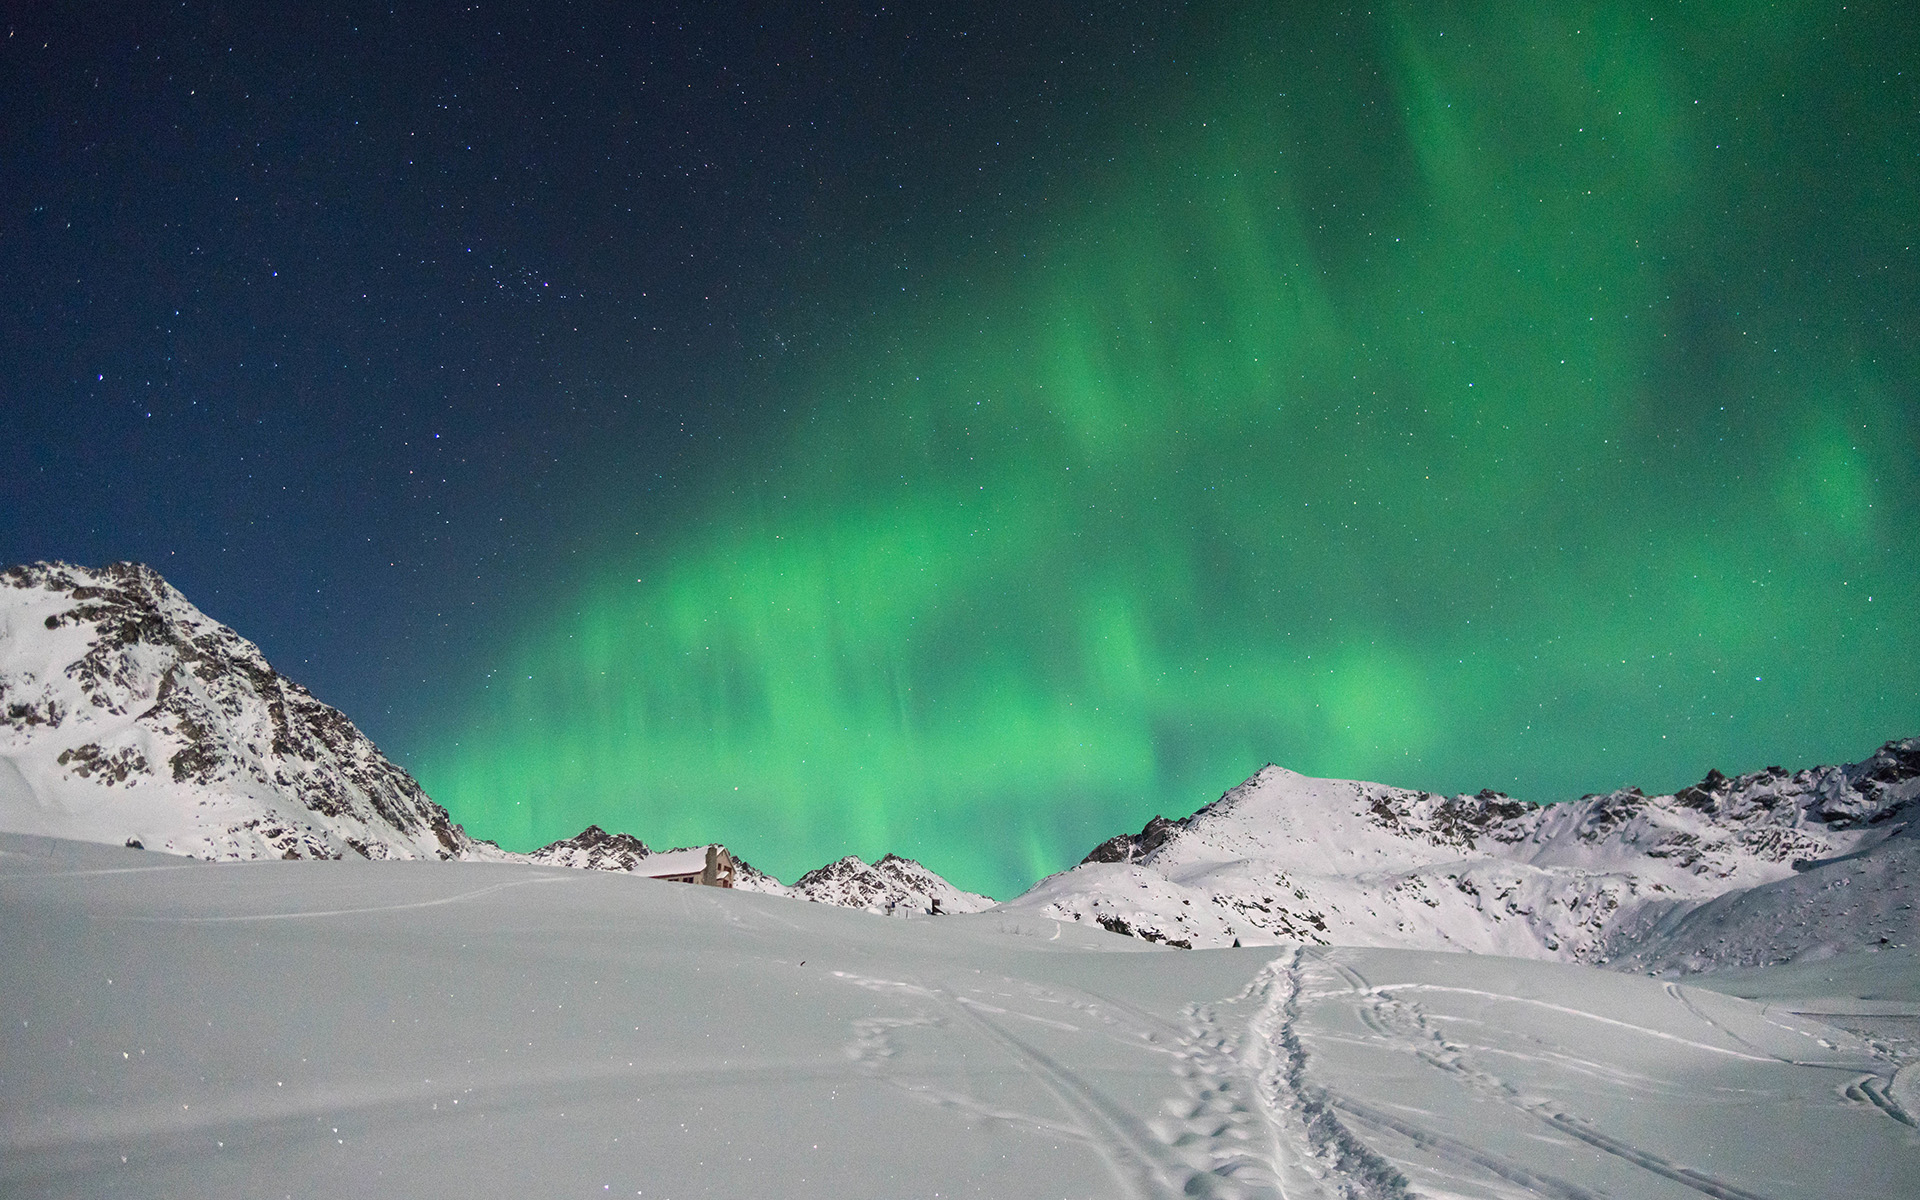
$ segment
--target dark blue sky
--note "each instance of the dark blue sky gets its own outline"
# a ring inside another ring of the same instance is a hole
[[[1906,667],[1920,650],[1920,98],[1913,5],[1485,1],[1452,6],[652,4],[294,7],[186,4],[12,7],[0,58],[0,560],[145,561],[367,731],[475,832],[523,848],[593,823],[683,845],[716,837],[784,876],[842,854],[912,853],[969,887],[1006,894],[1155,812],[1186,813],[1271,760],[1311,773],[1550,800],[1632,783],[1663,791],[1719,769],[1845,761],[1920,722]]]
[[[921,289],[936,255],[954,287],[953,255],[1013,255],[1041,231],[1022,218],[1085,158],[1137,74],[1156,71],[1179,6],[969,6],[586,4],[324,7],[195,4],[15,8],[0,42],[0,171],[0,412],[0,559],[144,560],[381,739],[391,740],[428,691],[469,686],[485,674],[484,631],[558,585],[613,525],[655,531],[687,518],[689,478],[709,480],[769,427],[786,363],[845,341],[862,315]]]

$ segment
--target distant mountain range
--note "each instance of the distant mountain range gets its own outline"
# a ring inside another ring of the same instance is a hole
[[[735,856],[735,889],[786,896],[891,915],[942,915],[978,911],[995,905],[991,898],[961,890],[930,869],[913,860],[888,853],[871,865],[852,855],[807,872],[790,887]],[[522,856],[531,862],[580,868],[645,874],[656,853],[632,835],[609,833],[595,826]]]
[[[1453,798],[1366,782],[1313,779],[1270,765],[1198,812],[1103,841],[1079,866],[1046,879],[1004,907],[1178,947],[1300,942],[1449,949],[1677,972],[1813,958],[1845,948],[1920,944],[1913,882],[1920,843],[1920,739],[1902,739],[1856,764],[1708,777],[1672,795],[1647,797],[1634,788],[1542,806],[1487,792]],[[514,861],[641,873],[653,852],[639,838],[594,827],[523,856],[470,836],[341,714],[275,671],[252,643],[200,612],[151,568],[126,562],[95,569],[42,562],[0,570],[0,831],[123,844],[218,860],[349,857]],[[911,860],[888,854],[871,865],[851,856],[809,872],[789,887],[736,859],[735,887],[895,915],[972,913],[995,905]]]
[[[608,871],[642,871],[653,852],[639,838],[594,827],[523,856],[471,836],[345,717],[272,668],[255,645],[200,611],[150,567],[120,562],[96,570],[59,563],[34,563],[0,570],[0,830],[128,845],[216,860],[376,858],[517,861]],[[871,865],[849,857],[807,873],[790,888],[738,859],[735,887],[898,915],[969,912],[992,905],[992,899],[960,890],[913,860],[888,855]]]
[[[1007,906],[1185,948],[1293,941],[1467,951],[1662,970],[1757,965],[1862,946],[1920,944],[1913,868],[1920,844],[1920,738],[1890,742],[1862,763],[1789,771],[1776,767],[1730,779],[1717,771],[1672,795],[1648,797],[1635,787],[1552,805],[1530,805],[1490,791],[1454,798],[1371,783],[1310,778],[1270,765],[1213,803],[1178,821],[1156,816],[1141,832],[1104,841],[1077,867],[1044,880]]]

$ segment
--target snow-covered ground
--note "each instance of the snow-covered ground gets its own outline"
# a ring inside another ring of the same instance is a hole
[[[1728,976],[1752,1001],[1686,984],[1562,963],[1408,950],[1273,946],[1181,952],[1026,912],[900,920],[775,897],[538,865],[386,861],[212,863],[74,842],[0,834],[0,1194],[11,1196],[994,1197],[1820,1197],[1920,1195],[1920,1098],[1885,1037],[1859,1035],[1796,1011],[1920,1010],[1920,972],[1911,953],[1892,951]]]

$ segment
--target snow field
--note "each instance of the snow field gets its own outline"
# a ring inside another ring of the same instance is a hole
[[[1184,952],[1007,910],[913,922],[771,897],[525,864],[348,861],[216,863],[9,834],[0,843],[0,1187],[8,1197],[176,1196],[1117,1197],[1813,1197],[1920,1194],[1920,1133],[1908,1122],[1912,1077],[1886,1045],[1792,1012],[1793,996],[1765,993],[1766,972],[1740,977],[1759,1001],[1569,964],[1419,951],[1288,946]],[[1912,958],[1876,962],[1876,1004],[1920,998]],[[1837,976],[1781,978],[1787,991],[1851,986]]]

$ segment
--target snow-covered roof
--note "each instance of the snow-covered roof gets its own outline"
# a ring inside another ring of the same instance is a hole
[[[641,860],[636,869],[636,873],[651,878],[699,874],[705,869],[707,846],[693,848],[676,850],[652,854]]]

